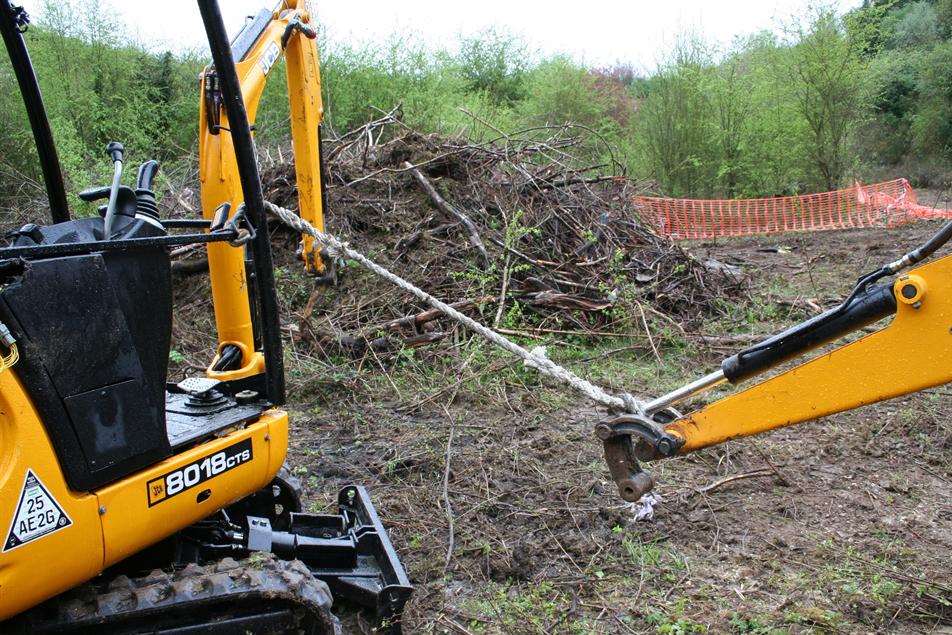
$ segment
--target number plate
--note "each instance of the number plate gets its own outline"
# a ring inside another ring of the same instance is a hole
[[[149,506],[151,507],[193,488],[205,482],[252,460],[253,456],[251,439],[246,439],[215,453],[208,455],[189,464],[148,482],[147,489]]]
[[[7,551],[65,528],[72,524],[71,520],[32,470],[28,469],[12,524],[3,547],[3,552]]]

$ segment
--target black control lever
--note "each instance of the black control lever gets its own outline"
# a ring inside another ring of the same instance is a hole
[[[112,227],[117,208],[123,168],[123,160],[124,148],[121,143],[113,141],[106,146],[106,152],[110,157],[114,164],[114,172],[112,184],[110,189],[109,200],[104,220],[104,240],[109,240],[112,233]]]
[[[159,220],[158,207],[154,190],[154,183],[160,167],[159,163],[153,159],[140,165],[137,176],[135,193],[136,199],[136,208],[137,214],[144,214],[150,216],[155,220]]]
[[[158,222],[159,216],[155,193],[153,189],[160,166],[158,162],[153,159],[140,165],[137,175],[135,191],[125,186],[120,186],[116,195],[115,210],[114,215],[124,215],[129,217],[147,215]],[[111,185],[86,189],[78,194],[79,198],[84,201],[90,203],[112,197],[113,190]],[[106,215],[109,207],[100,207],[100,213]]]
[[[154,182],[159,170],[160,164],[154,160],[150,160],[140,165],[138,170],[136,184],[136,190],[153,190]]]
[[[80,199],[86,202],[96,202],[94,201],[105,199],[109,197],[112,188],[108,186],[101,186],[87,189],[80,192],[78,195]]]

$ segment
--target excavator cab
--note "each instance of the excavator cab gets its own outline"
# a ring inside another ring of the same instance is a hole
[[[158,163],[150,160],[140,165],[133,186],[123,185],[124,146],[112,141],[105,149],[114,166],[112,184],[78,193],[81,200],[100,209],[91,217],[71,218],[53,138],[23,36],[30,21],[25,9],[0,0],[0,29],[28,111],[47,188],[53,223],[13,228],[0,252],[0,339],[10,354],[0,369],[0,532],[0,619],[15,618],[0,627],[33,632],[81,632],[104,626],[111,632],[193,632],[215,623],[218,632],[334,632],[338,625],[329,610],[331,594],[374,609],[394,631],[412,588],[365,489],[348,485],[339,493],[337,514],[304,514],[299,485],[283,467],[288,441],[282,350],[270,244],[251,128],[263,80],[282,51],[289,55],[289,80],[312,90],[293,97],[292,108],[306,117],[294,131],[316,139],[294,139],[300,175],[320,174],[317,125],[306,131],[320,98],[310,16],[292,0],[263,11],[229,43],[215,0],[198,1],[215,63],[203,73],[201,106],[202,218],[162,219],[154,192]],[[167,382],[173,312],[170,249],[186,245],[206,245],[220,343],[208,372],[176,383]],[[255,554],[268,558],[266,566],[239,562]],[[307,267],[321,270],[317,254]],[[126,600],[115,598],[117,580]]]

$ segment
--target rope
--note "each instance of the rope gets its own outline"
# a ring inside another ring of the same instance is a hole
[[[575,389],[594,401],[616,411],[623,411],[638,414],[644,414],[643,403],[627,393],[613,395],[579,377],[569,370],[548,359],[544,347],[536,347],[530,351],[457,310],[354,250],[349,245],[330,234],[318,230],[292,211],[269,202],[265,201],[265,207],[283,222],[300,233],[310,235],[334,257],[344,257],[357,262],[367,269],[414,296],[480,336],[492,344],[507,351],[523,360],[524,364]]]

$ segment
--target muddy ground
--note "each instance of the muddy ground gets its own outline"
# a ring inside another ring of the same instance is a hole
[[[948,495],[952,472],[952,390],[942,388],[651,466],[662,498],[652,520],[637,522],[610,482],[592,430],[602,413],[474,341],[461,338],[428,351],[408,351],[395,363],[338,366],[292,357],[293,446],[288,460],[307,486],[308,504],[315,510],[330,506],[337,488],[352,481],[368,486],[416,588],[405,619],[405,632],[440,633],[948,632],[952,619],[952,501]],[[703,340],[657,323],[647,336],[546,340],[552,358],[605,385],[651,396],[711,370],[749,334],[766,334],[833,304],[859,274],[893,258],[935,228],[925,223],[908,228],[738,239],[689,246],[694,254],[741,267],[750,278],[749,292],[732,304],[730,317],[705,324]],[[344,606],[346,621],[353,632],[374,632],[370,622]]]

